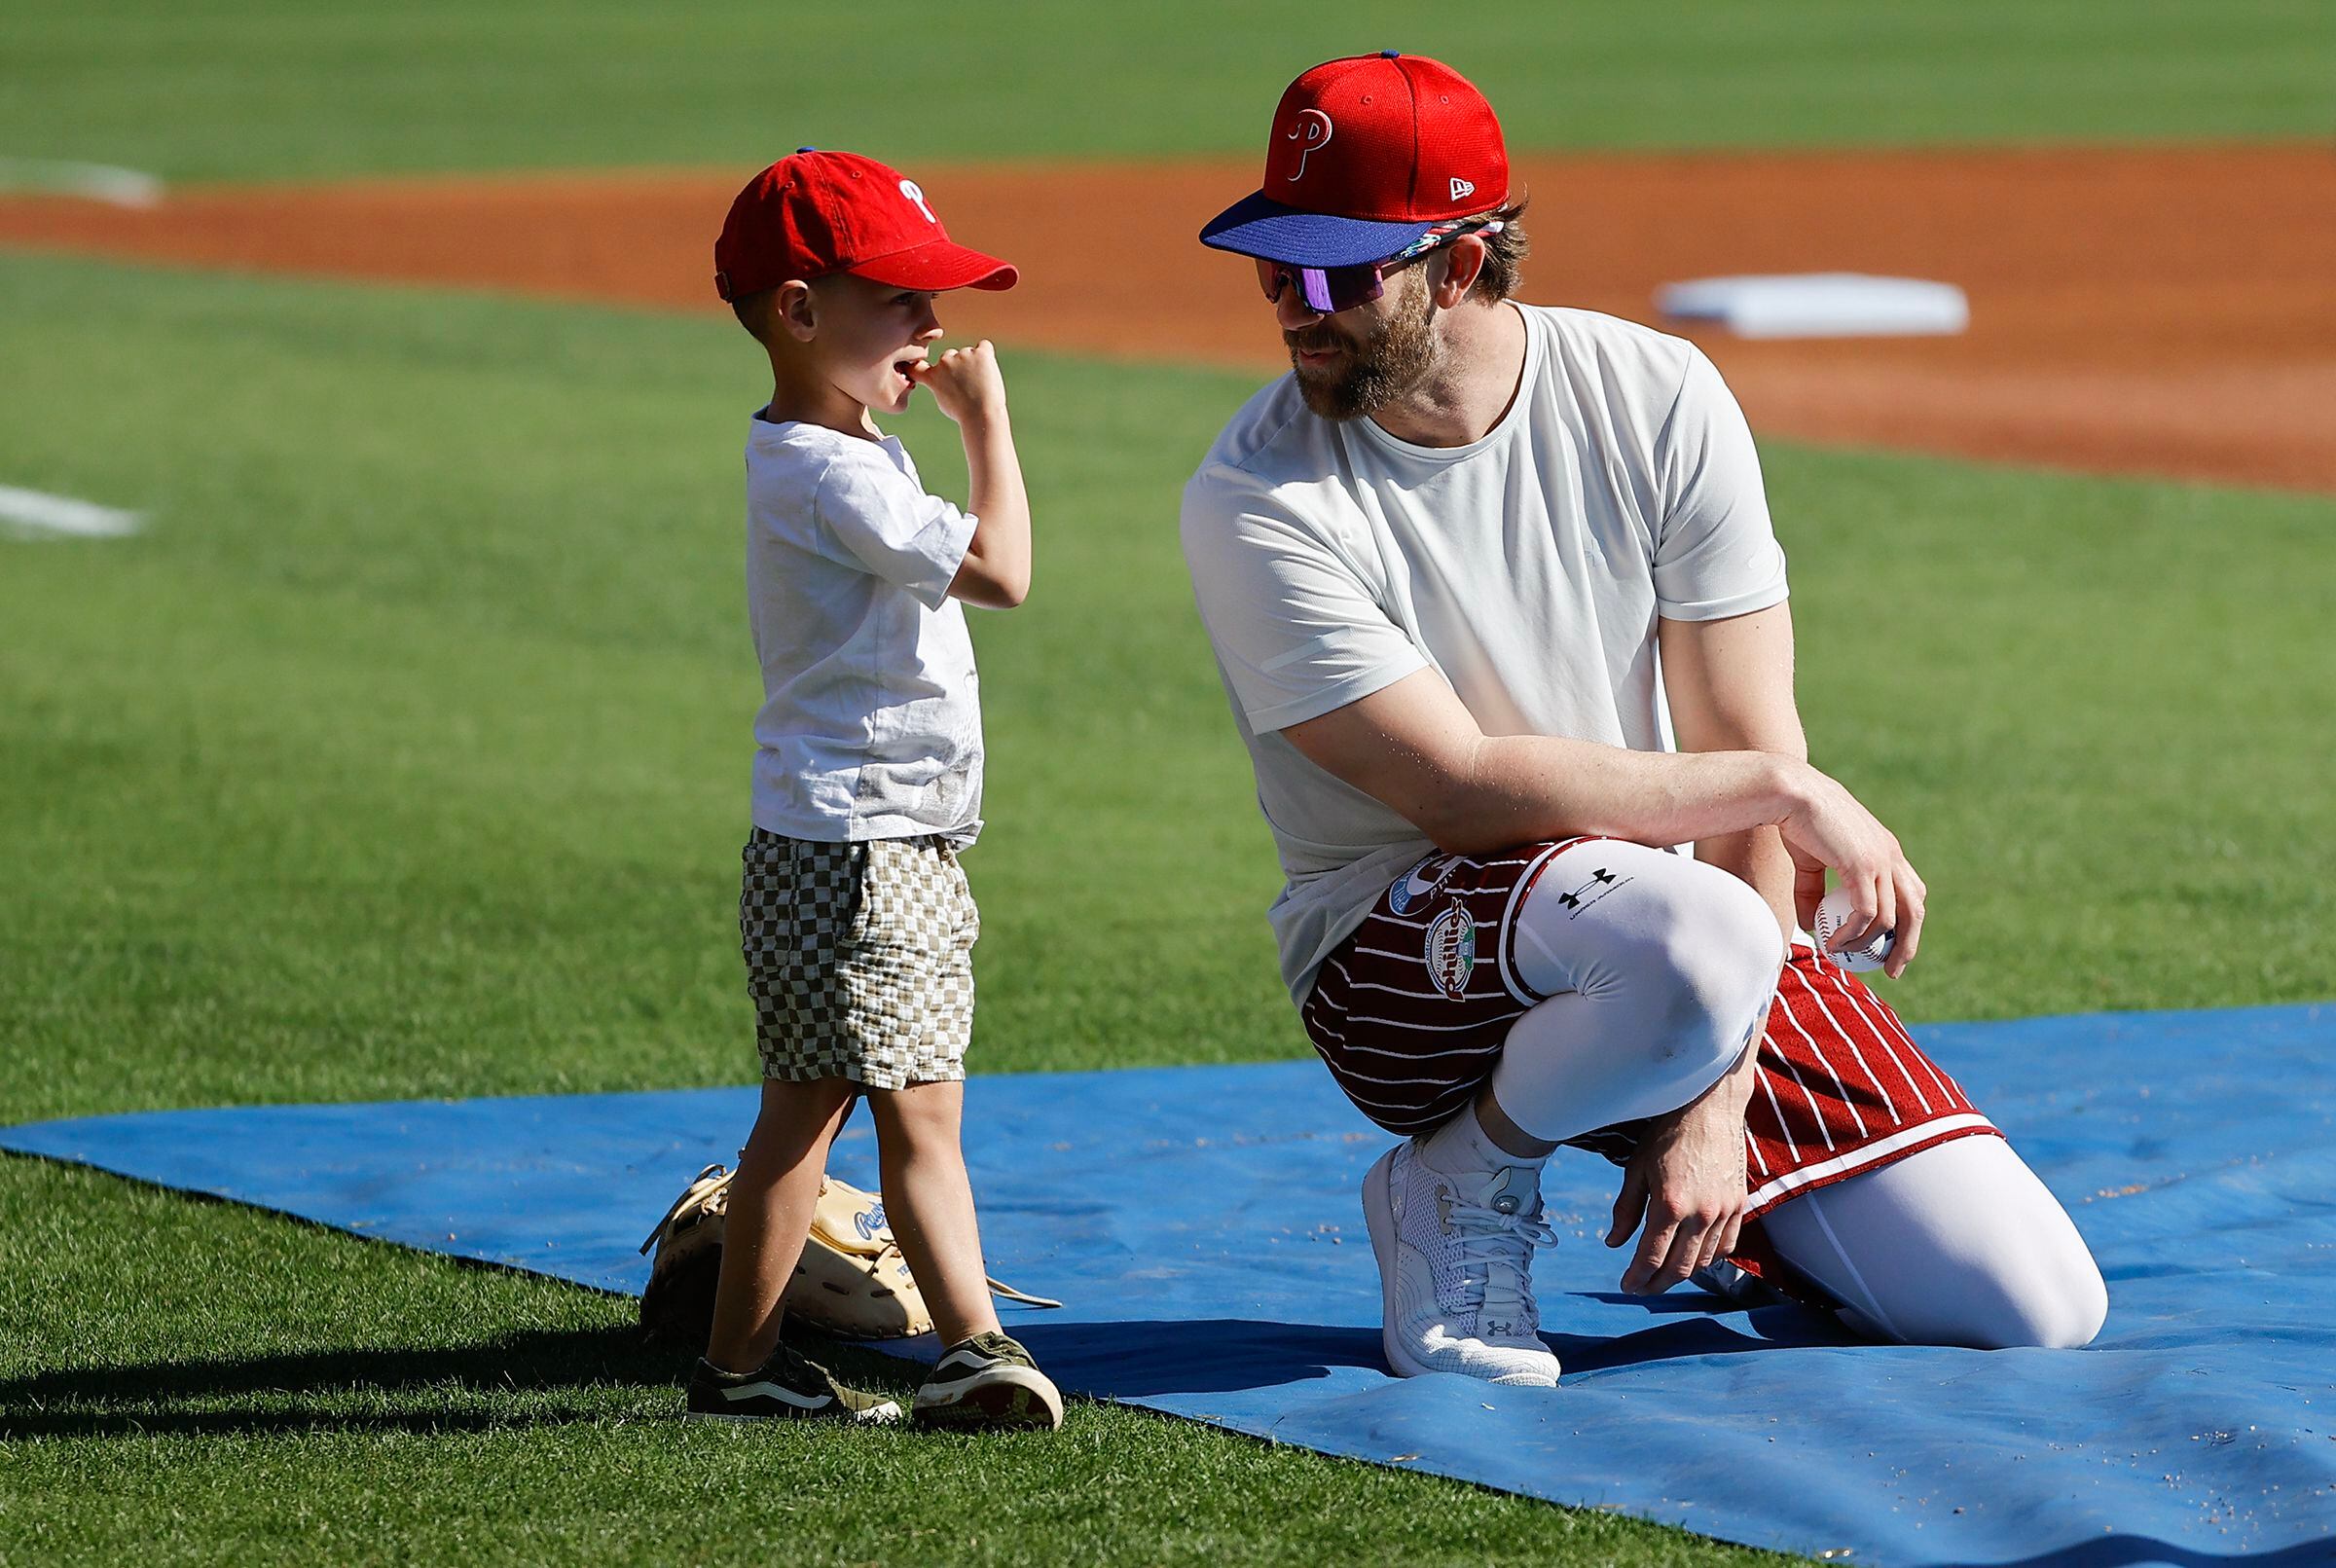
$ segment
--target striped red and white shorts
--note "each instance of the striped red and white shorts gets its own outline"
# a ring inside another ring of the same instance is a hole
[[[1574,838],[1483,857],[1432,855],[1391,885],[1359,929],[1327,959],[1299,1013],[1307,1034],[1343,1091],[1376,1124],[1399,1135],[1425,1133],[1466,1106],[1497,1062],[1512,1022],[1543,998],[1523,984],[1513,960],[1515,916],[1552,859],[1586,839]],[[1782,968],[1758,1053],[1756,1082],[1746,1113],[1748,1218],[1793,1196],[1884,1165],[1953,1138],[1997,1133],[1957,1083],[1925,1055],[1888,1005],[1864,985],[1797,940]],[[1647,1124],[1639,1121],[1601,1128],[1568,1142],[1622,1164],[1635,1151]],[[1555,896],[1591,901],[1600,893],[1593,880]]]

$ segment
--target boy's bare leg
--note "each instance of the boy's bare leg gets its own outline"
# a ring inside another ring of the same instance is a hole
[[[744,1372],[761,1367],[776,1350],[781,1333],[783,1293],[805,1246],[828,1149],[859,1086],[844,1078],[823,1078],[808,1082],[764,1080],[759,1113],[730,1187],[721,1265],[707,1361],[723,1371]]]
[[[971,1191],[960,1142],[964,1082],[942,1081],[866,1092],[878,1138],[882,1186],[888,1217],[944,1346],[957,1345],[975,1334],[1001,1330],[986,1280]]]

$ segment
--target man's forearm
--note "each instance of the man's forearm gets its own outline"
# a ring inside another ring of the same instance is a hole
[[[1745,694],[1709,685],[1701,639],[1682,633],[1665,644],[1665,664],[1679,666],[1671,708],[1683,751],[1656,753],[1560,736],[1486,736],[1439,671],[1423,669],[1330,712],[1289,726],[1280,733],[1307,761],[1398,813],[1445,852],[1479,855],[1570,836],[1606,835],[1657,846],[1705,841],[1775,827],[1792,863],[1793,911],[1812,910],[1829,867],[1853,893],[1861,922],[1894,923],[1900,906],[1909,911],[1893,974],[1912,959],[1923,892],[1894,836],[1839,783],[1804,761],[1789,690]],[[1738,873],[1777,905],[1776,861],[1766,848],[1746,847]],[[1784,631],[1773,610],[1738,619],[1765,622],[1771,641]]]
[[[1511,736],[1478,741],[1459,781],[1414,816],[1443,849],[1466,853],[1582,833],[1605,834],[1658,846],[1740,834],[1782,820],[1804,799],[1798,775],[1811,771],[1789,758],[1760,751],[1645,752],[1565,738]]]

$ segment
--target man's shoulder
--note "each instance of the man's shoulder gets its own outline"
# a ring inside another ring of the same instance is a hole
[[[1281,514],[1304,509],[1296,504],[1301,492],[1316,489],[1334,476],[1335,456],[1325,448],[1327,422],[1308,411],[1293,377],[1285,376],[1256,392],[1224,426],[1184,488],[1181,528],[1188,552],[1199,537],[1223,534],[1241,516],[1266,512]]]
[[[1182,497],[1180,531],[1187,563],[1228,562],[1253,550],[1319,552],[1352,524],[1356,506],[1335,425],[1309,411],[1293,378],[1286,377],[1256,393],[1229,421],[1186,484]]]
[[[1307,409],[1294,376],[1285,375],[1256,391],[1222,429],[1193,475],[1193,486],[1212,481],[1239,483],[1244,477],[1270,485],[1285,476],[1285,470],[1310,471],[1321,463],[1313,449],[1320,438],[1323,421]]]
[[[1591,374],[1607,381],[1635,381],[1665,397],[1675,393],[1690,365],[1702,353],[1690,340],[1625,318],[1584,309],[1519,305],[1527,319],[1543,334],[1551,365],[1575,374]]]

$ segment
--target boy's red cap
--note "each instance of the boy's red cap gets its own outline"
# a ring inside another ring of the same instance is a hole
[[[967,286],[995,290],[1012,287],[1019,277],[1014,266],[951,241],[920,186],[885,164],[858,155],[805,148],[763,170],[735,198],[714,249],[716,291],[727,302],[795,279],[809,280],[840,271],[896,287],[939,291]]]
[[[1301,74],[1286,91],[1275,113],[1261,189],[1210,221],[1200,238],[1212,247],[1296,265],[1332,268],[1384,260],[1403,251],[1438,223],[1487,213],[1507,203],[1511,173],[1497,118],[1479,91],[1454,69],[1431,58],[1387,52],[1328,61]]]

